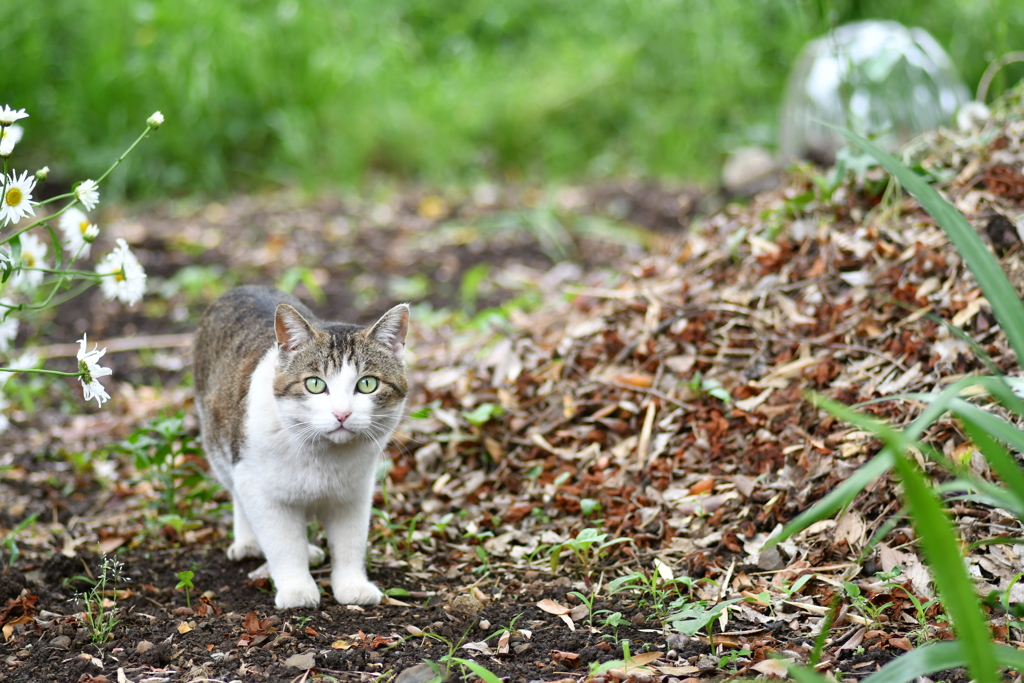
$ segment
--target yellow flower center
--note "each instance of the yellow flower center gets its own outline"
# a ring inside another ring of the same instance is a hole
[[[116,271],[115,275],[115,280],[119,282],[122,282],[126,280],[125,274],[123,269]]]
[[[34,257],[30,254],[25,254],[23,257],[23,264],[28,267],[35,267],[35,261]]]
[[[90,226],[89,220],[82,220],[79,225],[81,234],[85,235],[87,231]]]
[[[7,192],[5,198],[7,204],[12,207],[18,206],[23,201],[23,193],[18,187],[12,187]]]

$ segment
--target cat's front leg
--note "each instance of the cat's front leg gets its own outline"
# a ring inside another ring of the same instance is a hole
[[[234,541],[227,551],[228,558],[234,561],[252,557],[262,557],[263,553],[240,502],[235,499],[233,507],[233,519]]]
[[[366,499],[326,506],[317,513],[323,525],[330,549],[332,569],[331,582],[335,600],[340,604],[369,605],[379,604],[382,598],[382,592],[367,579],[365,571],[365,555],[368,537],[370,501]]]
[[[254,532],[267,560],[267,565],[276,590],[275,604],[278,609],[284,609],[319,606],[320,601],[320,591],[309,570],[309,549],[306,537],[306,511],[293,507],[268,502],[246,511]]]

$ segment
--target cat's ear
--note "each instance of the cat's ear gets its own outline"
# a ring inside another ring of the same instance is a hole
[[[275,322],[275,330],[278,343],[281,350],[287,352],[295,351],[313,338],[313,331],[309,324],[296,309],[287,304],[281,303],[276,307]]]
[[[399,304],[391,309],[380,318],[370,330],[369,335],[391,349],[396,358],[401,360],[404,355],[405,342],[407,334],[410,309],[407,304]]]

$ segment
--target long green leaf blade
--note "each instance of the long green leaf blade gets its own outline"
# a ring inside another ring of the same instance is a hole
[[[456,662],[468,668],[481,679],[487,683],[502,683],[501,679],[495,674],[483,666],[474,661],[461,658],[451,658]]]
[[[861,683],[909,683],[920,676],[924,676],[947,669],[965,665],[966,661],[964,657],[961,641],[948,641],[930,644],[902,655],[887,664],[878,671],[865,678]],[[994,661],[1000,666],[1024,672],[1024,653],[1012,647],[1000,644],[993,644]]]
[[[896,456],[895,468],[901,478],[909,511],[913,519],[923,553],[933,574],[943,603],[952,618],[955,631],[963,645],[963,652],[969,672],[977,683],[994,683],[997,679],[992,660],[992,645],[988,628],[982,615],[973,584],[964,567],[953,527],[940,501],[914,463],[901,454]]]
[[[933,573],[942,601],[953,620],[954,628],[964,648],[963,653],[971,676],[979,683],[994,683],[997,679],[992,660],[992,642],[972,582],[964,567],[953,527],[940,501],[914,463],[903,455],[912,443],[903,432],[893,429],[887,425],[824,397],[817,397],[817,403],[841,419],[871,431],[884,440],[894,455],[894,465],[903,485],[905,499],[926,560]]]

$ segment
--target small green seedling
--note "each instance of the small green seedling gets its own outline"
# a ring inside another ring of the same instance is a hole
[[[622,538],[607,540],[609,534],[603,534],[592,528],[582,529],[575,538],[567,540],[552,547],[550,558],[551,571],[556,572],[560,562],[563,550],[570,550],[578,563],[585,571],[585,578],[589,579],[593,566],[600,558],[606,554],[606,550],[612,546],[626,542],[631,542],[630,538]]]
[[[114,559],[104,556],[101,564],[99,578],[94,581],[91,589],[78,597],[85,603],[85,611],[86,626],[92,642],[98,645],[110,641],[113,630],[120,621],[117,618],[117,593],[116,586],[122,579],[121,571],[123,564]],[[108,608],[105,601],[108,595],[112,596],[113,606]]]
[[[7,547],[9,555],[8,564],[13,565],[19,556],[20,552],[16,540],[19,533],[34,523],[40,514],[37,512],[27,517],[0,540],[0,544]]]
[[[176,590],[183,589],[185,590],[187,606],[191,609],[190,596],[190,590],[194,588],[192,581],[194,577],[194,572],[190,571],[183,571],[176,574],[179,580],[179,581],[175,588]]]

